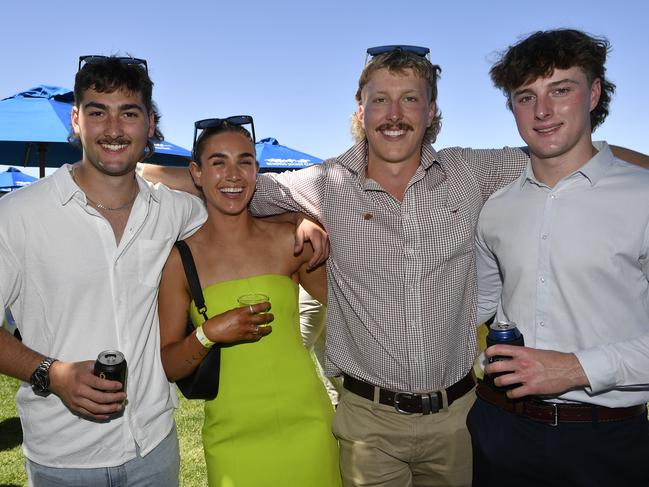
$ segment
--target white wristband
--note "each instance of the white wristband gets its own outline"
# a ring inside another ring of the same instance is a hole
[[[200,326],[196,328],[196,337],[199,342],[206,348],[212,348],[212,346],[216,343],[212,341],[205,335],[205,334],[203,330],[203,325],[201,324]]]

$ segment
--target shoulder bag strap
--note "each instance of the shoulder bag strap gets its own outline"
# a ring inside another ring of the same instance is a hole
[[[206,322],[208,320],[207,311],[202,290],[192,254],[191,251],[185,241],[178,241],[174,244],[179,251],[181,256],[183,266],[193,299],[198,310],[205,320]]]

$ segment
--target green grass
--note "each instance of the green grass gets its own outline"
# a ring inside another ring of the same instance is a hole
[[[14,399],[15,393],[19,386],[19,381],[0,375],[0,487],[18,487],[27,485],[23,456],[21,448],[22,434]],[[176,412],[176,417],[181,455],[181,462],[180,485],[184,487],[207,487],[206,470],[201,441],[201,430],[203,419],[203,401],[188,401],[181,397],[179,408]]]
[[[15,405],[14,398],[16,391],[19,386],[19,381],[0,375],[0,486],[3,487],[27,485],[24,463],[21,447],[22,439],[22,432]]]
[[[207,478],[205,462],[202,445],[201,432],[203,421],[204,413],[203,409],[204,401],[191,401],[187,400],[179,394],[180,402],[178,409],[176,411],[176,420],[180,446],[181,463],[180,484],[183,487],[207,487]]]

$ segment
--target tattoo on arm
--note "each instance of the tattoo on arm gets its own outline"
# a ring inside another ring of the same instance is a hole
[[[209,351],[209,349],[205,349],[205,352],[198,353],[197,355],[192,355],[190,359],[185,359],[185,362],[189,365],[194,365],[197,363],[201,362],[204,357],[206,356]]]

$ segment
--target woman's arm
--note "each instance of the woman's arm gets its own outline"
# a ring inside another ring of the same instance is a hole
[[[163,270],[158,299],[158,309],[160,325],[160,339],[162,364],[169,381],[173,382],[190,374],[208,353],[209,349],[204,347],[196,337],[195,332],[185,337],[189,306],[191,299],[179,251],[174,247],[169,256]]]
[[[196,331],[185,337],[188,310],[191,299],[180,255],[177,249],[173,248],[163,270],[158,299],[158,306],[160,325],[161,359],[168,380],[173,382],[192,373],[209,351],[196,337]],[[212,317],[203,324],[203,331],[206,337],[217,345],[222,344],[229,344],[246,341],[256,341],[273,331],[270,326],[258,327],[273,322],[273,315],[265,312],[271,307],[268,302],[237,308]]]

